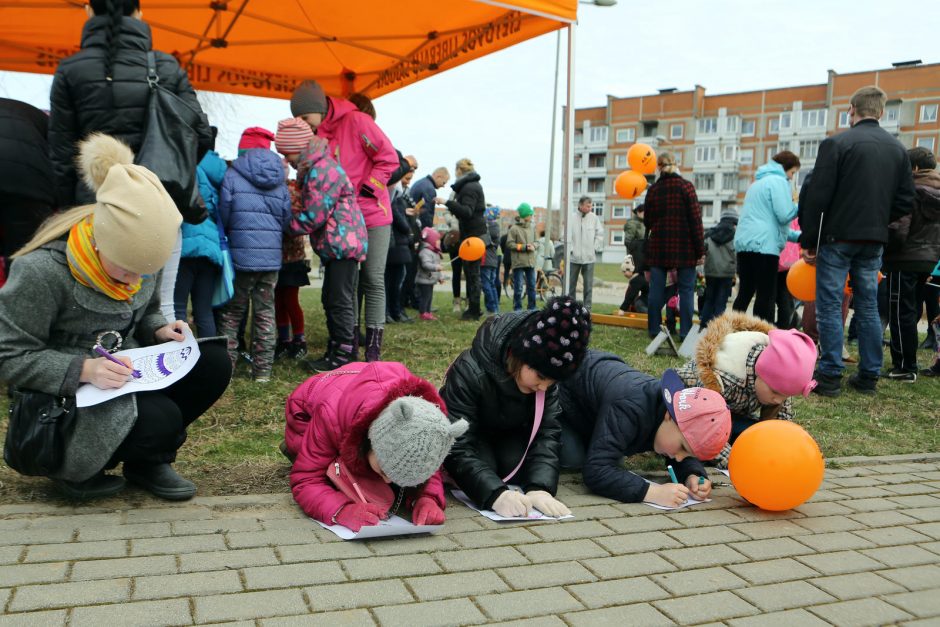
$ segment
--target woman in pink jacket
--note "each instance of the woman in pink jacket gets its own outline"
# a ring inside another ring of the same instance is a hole
[[[456,439],[469,427],[464,419],[451,423],[444,413],[443,401],[430,383],[412,374],[400,363],[386,362],[358,363],[315,376],[302,383],[288,398],[286,406],[285,452],[294,459],[290,480],[293,496],[305,513],[326,524],[339,524],[355,531],[410,508],[414,524],[440,524],[444,522],[445,499],[440,466]]]
[[[366,335],[365,339],[366,361],[376,361],[380,359],[386,312],[384,276],[391,232],[392,213],[387,183],[400,164],[397,152],[389,139],[370,116],[360,111],[348,100],[326,96],[317,82],[308,79],[295,89],[291,99],[291,113],[308,123],[317,135],[327,140],[331,151],[347,174],[356,192],[356,201],[364,217],[368,232],[369,247],[366,260],[362,263],[361,286],[365,296]]]

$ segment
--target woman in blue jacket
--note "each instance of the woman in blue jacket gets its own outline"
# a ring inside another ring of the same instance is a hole
[[[734,240],[734,246],[737,253],[737,269],[740,282],[738,295],[733,304],[733,310],[746,311],[756,292],[753,314],[770,322],[774,321],[779,256],[787,241],[796,242],[801,233],[788,228],[797,213],[797,206],[792,197],[791,179],[800,169],[800,159],[791,151],[783,151],[773,156],[772,160],[758,169],[755,182],[748,190]]]

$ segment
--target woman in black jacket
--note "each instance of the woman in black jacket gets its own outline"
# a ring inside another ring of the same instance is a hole
[[[402,306],[402,287],[407,270],[407,265],[412,261],[412,226],[406,213],[407,208],[413,206],[410,196],[399,187],[393,191],[392,209],[393,217],[391,233],[391,239],[384,274],[386,297],[386,322],[412,322],[413,320],[404,313]],[[413,173],[409,172],[402,181],[405,186],[409,182]]]
[[[504,516],[523,516],[533,507],[550,516],[566,515],[569,509],[554,498],[558,480],[560,447],[559,406],[555,382],[566,378],[576,371],[586,351],[591,330],[590,315],[580,302],[562,297],[550,300],[542,311],[512,313],[489,318],[479,329],[470,349],[461,353],[447,371],[441,393],[451,420],[466,419],[470,425],[469,430],[457,440],[445,462],[445,468],[461,489],[478,505]],[[523,493],[510,490],[509,484],[521,486]],[[538,426],[537,408],[541,402],[543,409]]]
[[[80,51],[59,62],[52,85],[48,141],[56,182],[56,197],[60,208],[94,202],[94,195],[77,173],[75,163],[77,143],[93,132],[101,132],[124,141],[136,155],[144,139],[150,95],[147,54],[152,48],[150,27],[141,20],[139,0],[91,0],[86,9],[89,18],[83,27]],[[155,50],[155,63],[160,85],[178,96],[197,111],[202,112],[186,73],[171,55]],[[160,287],[161,311],[168,320],[174,320],[174,290],[181,244],[180,240],[165,268]],[[198,137],[197,163],[212,146],[212,133],[203,113],[195,130]]]
[[[460,242],[470,237],[486,237],[487,227],[484,215],[486,206],[484,194],[479,175],[475,170],[473,162],[466,157],[457,162],[455,172],[457,179],[452,187],[455,193],[454,198],[445,203],[449,211],[459,220]],[[470,261],[462,260],[461,266],[467,282],[467,297],[468,307],[462,316],[463,320],[478,320],[481,316],[481,260]]]

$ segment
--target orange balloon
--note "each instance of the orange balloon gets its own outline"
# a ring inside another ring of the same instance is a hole
[[[485,244],[481,238],[477,237],[469,237],[460,244],[458,255],[461,259],[472,262],[481,259],[485,253]]]
[[[808,500],[820,486],[824,476],[824,458],[815,440],[801,427],[793,422],[781,420],[764,420],[744,430],[732,446],[728,466],[732,483],[741,496],[754,505],[764,510],[781,511],[796,507]]]
[[[629,150],[627,156],[628,163],[631,169],[642,174],[654,174],[657,161],[656,154],[652,147],[646,144],[640,143],[635,143]]]
[[[626,199],[631,199],[635,198],[644,192],[647,186],[647,179],[637,171],[629,170],[620,174],[615,181],[615,190],[618,195]]]
[[[790,268],[787,274],[786,281],[787,288],[794,297],[803,302],[813,302],[816,298],[816,270],[815,266],[811,266],[801,259],[798,259]]]
[[[850,285],[850,277],[847,277],[846,282],[844,289],[844,295],[852,295],[852,289]],[[879,283],[883,280],[884,276],[880,270],[877,276],[877,282]]]

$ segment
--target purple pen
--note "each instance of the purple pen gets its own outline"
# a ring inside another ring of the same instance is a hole
[[[100,345],[95,345],[94,350],[96,353],[112,362],[126,367],[126,364],[125,364],[116,358]],[[142,376],[139,370],[134,369],[131,373],[134,379],[138,379]]]

